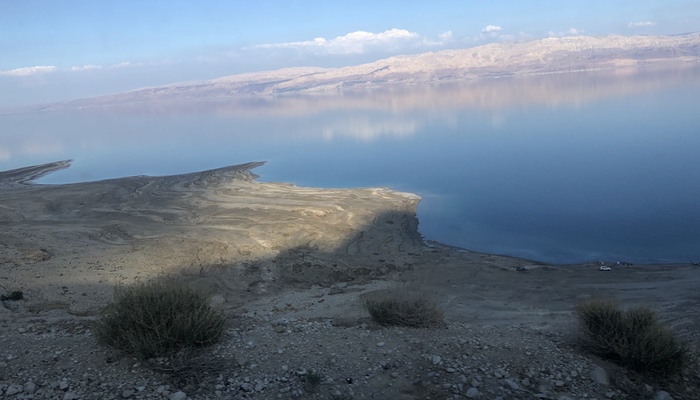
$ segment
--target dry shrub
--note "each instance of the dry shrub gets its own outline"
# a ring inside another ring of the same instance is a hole
[[[115,302],[107,307],[103,316],[94,326],[94,332],[99,342],[134,355],[142,359],[173,356],[184,349],[193,349],[212,345],[219,340],[224,330],[225,317],[209,305],[208,298],[203,292],[195,290],[176,279],[162,279],[115,288]]]
[[[414,327],[433,327],[441,324],[444,318],[443,313],[431,299],[423,294],[405,291],[389,291],[382,294],[375,294],[368,297],[364,300],[364,305],[367,310],[374,321],[382,325]]]
[[[623,312],[615,302],[594,300],[589,302],[579,303],[576,307],[576,312],[580,322],[582,335],[582,343],[586,349],[597,355],[642,373],[648,373],[661,376],[667,376],[679,373],[688,359],[690,351],[687,346],[676,338],[673,332],[663,326],[656,313],[647,307],[632,308]]]

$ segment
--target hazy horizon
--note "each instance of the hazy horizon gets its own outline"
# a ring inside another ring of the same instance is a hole
[[[0,108],[69,100],[179,82],[207,80],[232,74],[299,66],[339,67],[353,65],[401,54],[411,54],[457,48],[470,48],[486,43],[577,35],[669,35],[700,31],[700,4],[691,1],[675,0],[661,4],[651,0],[621,4],[602,1],[576,1],[555,7],[543,2],[502,1],[466,5],[458,1],[441,2],[438,6],[426,3],[389,1],[381,3],[361,1],[331,3],[310,1],[299,4],[260,1],[251,3],[191,2],[148,2],[125,1],[116,3],[77,1],[57,3],[45,0],[7,3],[0,6],[0,94]]]

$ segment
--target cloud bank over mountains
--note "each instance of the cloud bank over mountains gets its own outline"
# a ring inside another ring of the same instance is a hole
[[[0,70],[0,76],[9,76],[20,77],[47,73],[56,71],[58,69],[54,66],[34,66],[30,67],[23,67],[11,70],[4,71]]]
[[[24,67],[11,70],[0,71],[0,76],[4,76],[25,77],[35,75],[44,74],[62,71],[63,70],[55,66],[34,66],[30,67]],[[79,72],[106,69],[112,69],[128,67],[140,66],[144,64],[142,63],[121,62],[116,64],[105,66],[91,64],[80,66],[73,66],[63,69],[65,71]]]
[[[630,28],[648,27],[657,26],[656,22],[650,21],[638,21],[634,22],[630,22],[626,25]]]
[[[482,32],[485,33],[490,33],[502,31],[502,27],[501,26],[493,25],[487,25],[486,27],[482,29]]]
[[[267,43],[245,47],[241,49],[225,52],[219,57],[199,57],[205,60],[220,60],[226,58],[235,58],[250,53],[260,55],[265,52],[269,54],[276,51],[290,51],[301,54],[311,54],[317,56],[349,56],[373,53],[394,53],[422,51],[433,48],[439,48],[455,42],[453,31],[446,31],[432,38],[404,29],[393,28],[382,32],[355,31],[344,35],[329,39],[320,37],[305,41],[277,43]],[[30,66],[7,70],[0,70],[0,76],[17,77],[25,77],[59,71],[81,72],[130,67],[136,67],[153,64],[179,63],[186,62],[182,60],[175,62],[166,60],[147,63],[126,61],[109,65],[90,64],[78,65],[62,68],[55,66]]]
[[[49,58],[47,64],[0,69],[0,92],[10,94],[4,99],[0,99],[0,107],[4,107],[67,100],[83,97],[100,95],[177,82],[200,81],[238,73],[273,70],[288,67],[314,66],[324,68],[334,68],[367,63],[389,57],[469,48],[487,43],[512,43],[542,37],[554,37],[558,38],[588,34],[586,30],[576,27],[553,30],[536,35],[493,21],[488,22],[494,22],[458,32],[450,30],[427,35],[407,29],[393,28],[377,32],[358,30],[334,37],[318,37],[307,40],[256,44],[235,48],[211,48],[201,53],[184,53],[168,59],[134,60],[102,64],[85,58],[86,63],[62,65]],[[642,20],[625,23],[622,28],[643,34],[657,23],[649,20]]]
[[[190,60],[185,59],[142,62],[125,61],[109,65],[89,64],[62,67],[50,65],[26,66],[0,71],[0,77],[27,77],[61,71],[82,72],[164,64],[181,64],[201,62],[230,62],[249,57],[283,58],[292,54],[297,57],[310,56],[321,58],[325,56],[347,58],[360,55],[372,55],[383,56],[405,54],[413,54],[425,51],[434,51],[452,48],[463,48],[482,43],[531,39],[535,35],[525,32],[510,32],[501,25],[489,24],[472,36],[456,36],[451,29],[431,37],[405,29],[392,28],[382,32],[372,32],[361,30],[355,31],[333,38],[318,37],[310,40],[275,43],[266,43],[222,51],[217,55],[201,55]],[[584,29],[571,28],[563,31],[549,31],[546,36],[557,37],[580,35],[586,33]],[[627,28],[638,28],[651,27],[657,24],[652,21],[634,21],[627,24]]]
[[[410,32],[404,29],[394,28],[383,32],[377,33],[362,31],[352,32],[332,39],[328,39],[320,37],[310,40],[299,42],[277,43],[262,44],[245,48],[248,49],[291,49],[330,54],[361,54],[377,48],[398,48],[402,46],[412,45],[417,46],[431,43],[416,32]]]

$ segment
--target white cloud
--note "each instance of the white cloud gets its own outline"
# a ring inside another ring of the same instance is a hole
[[[135,62],[125,61],[105,66],[99,65],[91,64],[80,66],[74,66],[69,69],[72,71],[87,71],[91,70],[112,69],[139,67],[151,66],[172,64],[173,62],[169,60],[158,60],[160,61],[140,62]]]
[[[512,39],[511,35],[503,35],[498,33],[504,29],[500,26],[489,24],[481,30],[480,36],[474,38],[475,41],[497,38],[501,40],[510,40]]]
[[[321,37],[306,41],[255,45],[248,48],[284,48],[308,50],[313,51],[318,53],[348,55],[349,54],[362,54],[373,48],[389,48],[412,43],[421,44],[422,40],[418,33],[410,32],[406,30],[394,28],[380,33],[375,33],[363,31],[356,31],[332,39],[328,39]]]
[[[432,47],[433,46],[444,46],[455,42],[454,35],[452,31],[447,31],[438,35],[437,40],[434,40],[424,37],[419,41],[411,43],[420,46],[420,45]]]
[[[122,62],[114,64],[108,66],[108,68],[122,68],[127,67],[136,66],[139,64],[134,64],[128,61],[123,61],[125,62]]]
[[[643,27],[655,26],[656,24],[656,22],[650,21],[637,21],[635,22],[630,22],[626,25],[630,28]]]
[[[14,69],[12,70],[0,71],[0,75],[15,76],[28,76],[37,74],[48,73],[56,71],[58,69],[54,66],[34,66],[32,67],[26,67]]]
[[[442,43],[452,42],[454,40],[454,36],[452,31],[447,31],[438,35],[439,38]]]
[[[553,31],[549,31],[548,34],[549,37],[557,37],[572,36],[584,34],[585,30],[581,29],[574,28],[570,28],[569,30],[557,32]]]
[[[71,67],[71,71],[86,71],[99,69],[103,68],[99,65],[88,64],[88,65],[79,66],[75,66]]]

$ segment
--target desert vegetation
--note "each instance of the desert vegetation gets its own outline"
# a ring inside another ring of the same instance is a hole
[[[208,374],[220,369],[222,361],[209,354],[203,349],[218,342],[222,335],[225,327],[225,316],[211,307],[205,293],[185,284],[182,280],[168,277],[115,288],[114,302],[106,308],[103,317],[95,323],[93,330],[98,342],[143,360],[155,371],[166,374],[174,383],[181,384],[198,383]]]
[[[677,338],[674,333],[663,325],[657,313],[647,307],[639,307],[623,310],[616,302],[595,300],[577,304],[576,312],[581,328],[581,342],[584,348],[596,355],[638,372],[652,374],[658,376],[670,376],[680,373],[689,359],[690,353],[689,347]]]
[[[427,295],[402,289],[403,290],[392,290],[381,293],[368,296],[364,301],[364,306],[374,321],[382,325],[393,326],[401,326],[421,328],[434,327],[440,325],[444,320],[443,312],[437,306],[433,300]]]
[[[170,278],[138,283],[127,286],[120,286],[115,289],[115,302],[107,307],[103,316],[94,326],[94,332],[99,342],[143,359],[173,356],[184,351],[210,346],[219,340],[225,328],[225,317],[210,306],[207,296],[201,291],[191,288],[178,279]]]

